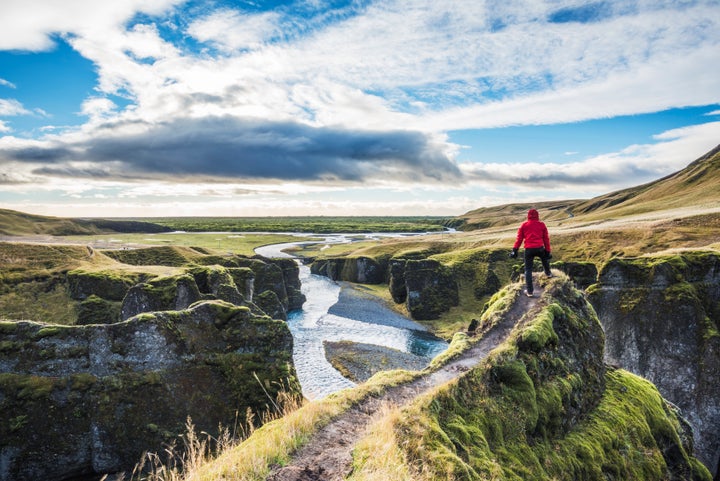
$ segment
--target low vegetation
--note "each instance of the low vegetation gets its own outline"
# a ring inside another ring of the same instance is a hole
[[[361,233],[384,232],[423,232],[442,231],[450,219],[446,217],[431,217],[427,216],[407,217],[380,217],[376,216],[368,217],[335,217],[331,216],[315,217],[302,216],[304,217],[233,217],[155,218],[146,220],[178,231],[199,232],[280,232],[325,233]]]

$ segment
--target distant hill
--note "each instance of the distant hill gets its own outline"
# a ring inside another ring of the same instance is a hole
[[[688,165],[686,168],[653,182],[603,195],[580,203],[572,207],[573,214],[577,216],[583,215],[589,220],[597,216],[608,217],[615,217],[687,207],[700,207],[720,203],[720,145]]]
[[[720,205],[720,145],[679,171],[646,184],[617,191],[587,200],[571,200],[518,204],[510,204],[473,210],[454,219],[453,225],[460,230],[473,230],[514,225],[521,219],[529,208],[539,209],[543,220],[564,220],[572,217],[577,221],[591,221],[601,219],[616,218],[652,212],[659,212],[672,209],[695,207],[702,208]]]
[[[130,233],[139,232],[148,233],[169,232],[170,228],[147,222],[127,220],[83,219],[76,219],[34,215],[6,209],[0,209],[0,235],[10,235],[14,236],[29,235],[52,235],[56,236],[93,234],[104,233]]]

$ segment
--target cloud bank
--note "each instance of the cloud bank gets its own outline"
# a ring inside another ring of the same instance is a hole
[[[240,179],[352,182],[376,180],[392,180],[396,182],[447,182],[460,180],[461,174],[457,167],[443,150],[445,146],[434,142],[427,134],[401,130],[376,132],[312,126],[289,122],[272,122],[223,116],[194,119],[180,118],[159,124],[147,126],[139,132],[120,135],[111,134],[123,126],[104,126],[105,136],[97,135],[72,143],[61,142],[4,147],[0,141],[0,158],[7,164],[25,163],[30,166],[47,165],[32,168],[34,174],[97,178],[134,179],[155,178],[183,180],[204,178],[228,182]]]
[[[267,183],[298,188],[298,195],[314,196],[314,187],[323,182],[327,191],[342,186],[433,189],[478,189],[461,194],[502,201],[501,189],[531,189],[559,196],[558,189],[605,189],[647,180],[684,166],[689,152],[700,154],[719,143],[720,125],[709,118],[706,124],[657,137],[653,142],[570,163],[505,164],[457,163],[460,146],[448,142],[448,132],[519,125],[556,124],[720,103],[720,4],[717,0],[633,1],[518,0],[513,2],[406,0],[348,2],[339,7],[333,2],[262,2],[216,3],[191,0],[131,0],[120,2],[85,0],[5,0],[0,6],[0,50],[51,51],[57,42],[65,42],[94,65],[98,80],[76,111],[84,116],[83,124],[66,127],[43,125],[31,133],[14,131],[12,119],[41,112],[44,106],[21,100],[22,87],[0,70],[0,182],[4,186],[32,186],[79,195],[70,179],[83,179],[87,191],[148,182],[148,191],[160,196],[160,182],[236,185],[234,192],[263,192]]]

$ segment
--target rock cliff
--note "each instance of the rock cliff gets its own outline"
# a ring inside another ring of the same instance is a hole
[[[394,257],[380,256],[376,258],[366,257],[315,259],[311,266],[311,272],[329,277],[335,280],[372,284],[387,283],[391,296],[396,303],[405,303],[412,318],[418,320],[430,320],[437,319],[461,301],[461,290],[470,290],[474,298],[481,299],[491,295],[510,279],[509,261],[504,251],[481,249],[457,253],[435,254],[428,252],[406,253]]]
[[[131,470],[145,450],[161,450],[162,446],[184,433],[188,415],[200,430],[217,433],[218,423],[232,427],[238,412],[263,410],[269,401],[264,393],[276,394],[282,381],[293,380],[294,371],[291,364],[292,338],[285,322],[253,314],[249,308],[236,306],[223,301],[201,301],[184,310],[140,314],[120,323],[86,326],[57,326],[31,322],[0,321],[0,410],[4,414],[0,423],[0,481],[27,479],[59,480],[86,474]]]
[[[606,366],[603,361],[604,334],[596,315],[581,293],[565,280],[557,279],[548,284],[539,304],[528,311],[516,313],[520,319],[509,340],[493,351],[485,362],[402,411],[402,415],[393,417],[392,455],[406,464],[408,472],[419,470],[421,479],[573,480],[710,480],[710,472],[693,457],[691,437],[672,405],[666,402],[651,383],[626,371]],[[502,296],[490,309],[506,310],[512,301]],[[368,462],[360,453],[357,479],[363,479],[362,461]],[[383,424],[383,433],[390,427]]]
[[[618,365],[655,383],[663,396],[678,406],[692,427],[698,458],[720,479],[718,469],[720,462],[720,369],[720,256],[712,252],[689,252],[676,255],[611,260],[600,271],[598,283],[588,289],[589,299],[596,310],[607,337],[605,356],[608,363]]]
[[[285,321],[288,310],[302,307],[298,266],[294,262],[235,256],[210,256],[177,248],[114,251],[116,258],[138,266],[167,265],[174,274],[156,277],[154,268],[114,266],[105,258],[103,271],[90,264],[63,272],[61,263],[48,277],[39,277],[30,270],[3,277],[2,289],[12,295],[33,281],[40,290],[54,289],[67,305],[75,303],[77,319],[60,324],[5,320],[0,321],[0,454],[0,481],[23,479],[61,480],[88,474],[131,470],[146,450],[158,452],[184,432],[188,415],[200,430],[217,433],[219,423],[235,426],[238,412],[264,410],[281,387],[299,394],[292,363],[292,338]],[[52,247],[40,249],[46,254]]]
[[[374,258],[365,256],[318,259],[312,260],[311,273],[325,276],[335,280],[371,284],[387,283],[392,299],[397,303],[404,303],[411,317],[416,320],[436,320],[463,301],[463,295],[470,295],[475,301],[486,300],[510,280],[517,280],[522,273],[522,266],[516,261],[508,259],[507,250],[477,248],[468,250],[439,253],[427,252],[404,253],[391,257],[385,255]],[[597,281],[597,269],[594,264],[586,262],[555,262],[552,267],[567,273],[579,288],[585,288]]]
[[[348,257],[338,258],[318,259],[311,264],[311,273],[325,276],[331,279],[358,283],[373,284],[379,284],[387,281],[388,262],[386,258],[375,258],[363,256],[350,256]]]

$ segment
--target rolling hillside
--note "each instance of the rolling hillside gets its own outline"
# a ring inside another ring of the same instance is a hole
[[[78,219],[52,217],[29,214],[0,208],[0,235],[18,236],[25,235],[51,235],[55,236],[78,235],[105,233],[124,233],[141,232],[148,233],[169,232],[170,228],[146,222],[126,220]]]
[[[573,223],[589,222],[671,210],[695,208],[701,210],[720,208],[720,145],[691,163],[684,169],[660,179],[646,184],[621,190],[586,200],[572,200],[536,203],[532,204],[510,204],[473,210],[456,218],[455,224],[459,230],[473,230],[514,225],[523,217],[525,211],[533,206],[541,212],[541,218],[546,221],[566,220],[572,216]]]
[[[623,216],[655,211],[691,207],[707,207],[720,204],[720,145],[708,153],[691,163],[684,169],[653,182],[604,195],[578,204],[572,207],[573,214],[577,216],[585,215],[588,219],[596,216],[609,217]]]

